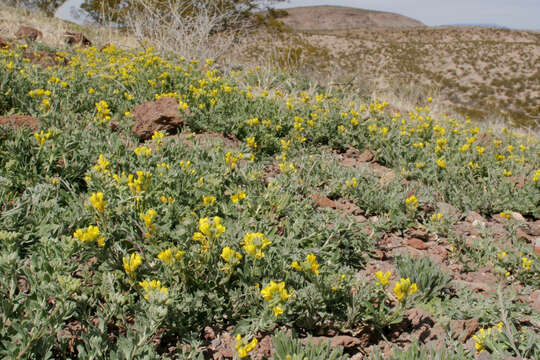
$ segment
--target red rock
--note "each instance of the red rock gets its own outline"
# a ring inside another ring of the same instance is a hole
[[[451,217],[455,217],[459,216],[459,212],[455,207],[450,204],[443,202],[439,202],[435,204],[439,212],[444,216]]]
[[[535,253],[538,255],[540,255],[540,237],[536,237],[535,242],[534,240]]]
[[[183,126],[184,121],[179,112],[177,99],[171,98],[161,98],[161,99],[136,106],[133,110],[132,113],[135,119],[135,123],[132,128],[132,132],[138,136],[140,140],[146,140],[150,139],[155,131],[165,131],[171,133],[176,133]]]
[[[21,127],[27,127],[33,131],[37,131],[39,126],[39,119],[30,116],[22,115],[12,115],[10,116],[0,116],[0,126],[7,125],[14,129]]]
[[[523,230],[529,235],[534,236],[540,236],[540,220],[536,220],[538,221],[527,223]]]
[[[452,320],[450,323],[450,328],[453,334],[455,340],[459,339],[460,342],[466,342],[474,334],[478,331],[479,327],[479,323],[477,319],[472,319],[468,320]]]
[[[529,301],[528,301],[536,312],[540,312],[540,290],[536,290],[532,292],[529,297]]]
[[[465,221],[466,221],[473,224],[474,225],[481,223],[484,224],[488,222],[479,214],[476,212],[472,211],[468,213],[465,219]]]
[[[418,250],[425,250],[429,248],[429,246],[423,241],[417,238],[412,238],[407,240],[407,245],[412,247]]]
[[[25,26],[20,26],[15,35],[18,40],[36,41],[39,38],[43,38],[43,33],[37,29],[31,27]]]
[[[529,235],[521,229],[518,228],[516,232],[516,239],[519,240],[524,240],[530,243],[531,242],[533,241],[534,237]]]
[[[90,40],[82,33],[65,32],[64,37],[65,35],[65,41],[70,45],[93,46]]]

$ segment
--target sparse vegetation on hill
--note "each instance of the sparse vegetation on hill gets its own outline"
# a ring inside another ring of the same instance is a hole
[[[277,67],[233,70],[213,59],[187,59],[175,53],[147,48],[56,46],[10,38],[0,40],[0,358],[221,359],[390,359],[432,358],[444,350],[444,358],[469,359],[485,355],[534,359],[539,358],[540,146],[537,136],[510,128],[496,129],[467,119],[438,115],[431,110],[433,98],[425,97],[407,111],[397,111],[384,101],[369,101],[344,86],[318,87],[308,80]],[[306,62],[300,53],[293,64],[301,68]]]

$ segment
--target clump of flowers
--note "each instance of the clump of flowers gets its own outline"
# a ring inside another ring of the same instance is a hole
[[[92,225],[84,229],[78,229],[74,232],[73,237],[80,240],[81,242],[86,243],[96,241],[99,247],[103,247],[105,244],[105,239],[100,233],[99,227]]]
[[[100,154],[97,162],[95,163],[97,164],[93,166],[93,169],[99,172],[108,173],[109,171],[108,166],[109,168],[110,162],[102,155],[104,154]]]
[[[136,171],[136,177],[132,174],[128,174],[128,186],[131,191],[133,195],[137,195],[147,190],[150,185],[150,182],[152,177],[152,173],[141,171]]]
[[[265,248],[271,244],[271,241],[267,238],[261,233],[247,233],[244,238],[241,244],[248,255],[255,258],[263,258],[265,255],[263,251]]]
[[[502,332],[502,327],[505,325],[501,322],[492,327],[487,329],[481,328],[477,334],[473,335],[473,339],[475,340],[475,347],[478,352],[479,353],[486,350],[488,338],[497,336],[498,334]]]
[[[522,267],[525,271],[529,271],[531,267],[532,263],[532,259],[528,259],[527,257],[522,257]]]
[[[411,282],[409,278],[403,279],[405,278],[401,278],[399,282],[396,282],[396,283],[393,290],[394,290],[394,294],[398,300],[398,301],[402,303],[406,302],[407,298],[411,296],[418,290],[416,282],[411,284]]]
[[[148,233],[144,236],[149,237],[151,232],[155,231],[155,226],[153,223],[154,218],[157,216],[157,212],[153,209],[148,209],[145,213],[141,213],[139,214],[140,218],[144,221],[146,229],[148,230]]]
[[[195,232],[193,235],[193,239],[201,242],[201,248],[203,252],[207,252],[210,248],[213,240],[217,239],[226,231],[226,227],[221,224],[222,220],[219,216],[216,216],[212,218],[207,217],[199,219],[199,232]]]
[[[412,195],[406,199],[405,202],[407,208],[413,209],[413,210],[417,208],[418,204],[418,200],[415,195]]]
[[[359,185],[358,184],[356,177],[354,177],[350,180],[346,180],[346,186],[349,187],[355,188]]]
[[[132,253],[129,257],[127,256],[123,258],[123,266],[125,271],[128,276],[134,279],[136,276],[136,269],[142,264],[142,260],[141,256],[137,253]]]
[[[154,131],[152,138],[152,140],[155,144],[157,150],[159,150],[163,145],[163,139],[165,135],[165,133],[158,131]]]
[[[97,111],[95,117],[94,116],[94,121],[99,124],[108,123],[111,119],[109,106],[107,102],[104,100],[102,100],[97,103],[95,103],[96,111]]]
[[[217,199],[213,196],[206,196],[204,197],[203,198],[203,205],[206,206],[210,206],[214,204],[216,200]]]
[[[44,132],[42,129],[38,134],[37,132],[33,134],[35,138],[37,143],[40,147],[44,145],[47,140],[52,137],[53,133],[50,131]]]
[[[310,272],[316,275],[320,274],[319,273],[319,265],[317,261],[316,256],[313,254],[308,254],[306,257],[305,261],[304,261],[300,263],[298,261],[294,261],[291,263],[291,267],[296,270],[306,272]]]
[[[225,155],[225,161],[228,166],[229,164],[230,169],[235,169],[238,161],[244,159],[244,154],[242,153],[234,154],[231,152],[227,152]]]
[[[237,352],[239,358],[244,358],[248,356],[251,351],[255,349],[258,343],[257,338],[253,338],[249,343],[246,339],[242,339],[242,336],[238,333],[236,337],[236,342],[235,349]]]
[[[285,287],[285,282],[277,283],[273,281],[269,281],[271,283],[261,290],[261,294],[263,298],[268,304],[272,309],[276,318],[284,312],[282,305],[292,296],[292,293],[288,291]]]
[[[242,200],[246,198],[246,192],[244,191],[242,191],[236,194],[231,195],[231,200],[233,203],[237,203],[241,200]]]
[[[145,146],[141,146],[143,147],[138,147],[133,150],[136,155],[139,156],[143,156],[147,157],[151,155],[152,153],[152,148],[150,148]]]
[[[149,300],[150,295],[156,293],[160,294],[168,295],[168,288],[164,286],[162,286],[160,281],[158,280],[154,280],[148,281],[146,280],[138,283],[144,289],[145,293],[144,298],[147,300]]]
[[[225,265],[220,269],[226,273],[231,273],[234,269],[240,262],[242,258],[242,255],[228,246],[226,246],[222,251],[220,255],[220,257],[225,261]]]
[[[98,192],[96,193],[92,193],[89,198],[89,200],[93,208],[97,210],[97,211],[101,213],[104,212],[104,209],[107,204],[107,201],[103,200],[104,196],[104,192]]]
[[[185,254],[185,252],[174,248],[169,248],[157,254],[157,258],[161,260],[168,265],[171,266],[176,262],[180,262],[183,258]]]
[[[392,274],[391,271],[386,271],[383,275],[383,272],[379,270],[379,271],[376,272],[376,276],[377,280],[378,280],[377,285],[384,287],[387,285]]]

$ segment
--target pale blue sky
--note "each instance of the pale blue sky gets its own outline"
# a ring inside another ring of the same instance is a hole
[[[519,29],[540,29],[540,0],[338,0],[334,1],[314,0],[290,0],[275,7],[288,7],[322,5],[337,5],[394,12],[417,19],[428,25],[461,24],[496,24]]]

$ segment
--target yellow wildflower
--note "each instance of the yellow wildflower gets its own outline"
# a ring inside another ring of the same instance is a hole
[[[387,285],[392,274],[391,271],[387,271],[383,274],[381,270],[377,271],[375,275],[379,282],[376,284],[383,286],[383,287]]]
[[[132,253],[128,258],[127,256],[123,258],[123,266],[126,273],[129,277],[134,278],[136,277],[135,271],[142,263],[142,259],[140,255],[137,253]]]
[[[236,337],[236,341],[235,350],[236,350],[239,357],[240,358],[244,358],[248,356],[251,351],[255,349],[258,343],[257,339],[253,338],[249,344],[246,340],[245,341],[239,333]]]
[[[397,281],[394,287],[394,294],[398,300],[398,301],[403,302],[410,296],[414,294],[418,289],[416,283],[411,283],[409,278],[404,279],[402,277],[398,283]]]
[[[243,245],[244,249],[249,256],[257,258],[263,258],[265,255],[262,250],[271,244],[271,241],[266,238],[262,233],[247,233],[241,243]]]
[[[166,286],[161,286],[161,282],[158,280],[154,280],[148,281],[146,280],[138,283],[144,289],[146,293],[144,297],[147,301],[148,300],[151,293],[156,292],[162,293],[166,295],[168,294],[168,290]]]
[[[98,226],[90,226],[85,229],[78,229],[73,233],[74,238],[78,239],[82,242],[90,242],[97,241],[97,243],[99,247],[103,247],[105,244],[105,239],[100,234],[100,232]]]
[[[89,198],[89,200],[92,206],[99,212],[104,212],[104,209],[107,204],[107,201],[103,200],[104,196],[104,192],[98,192],[96,193],[92,193]]]

